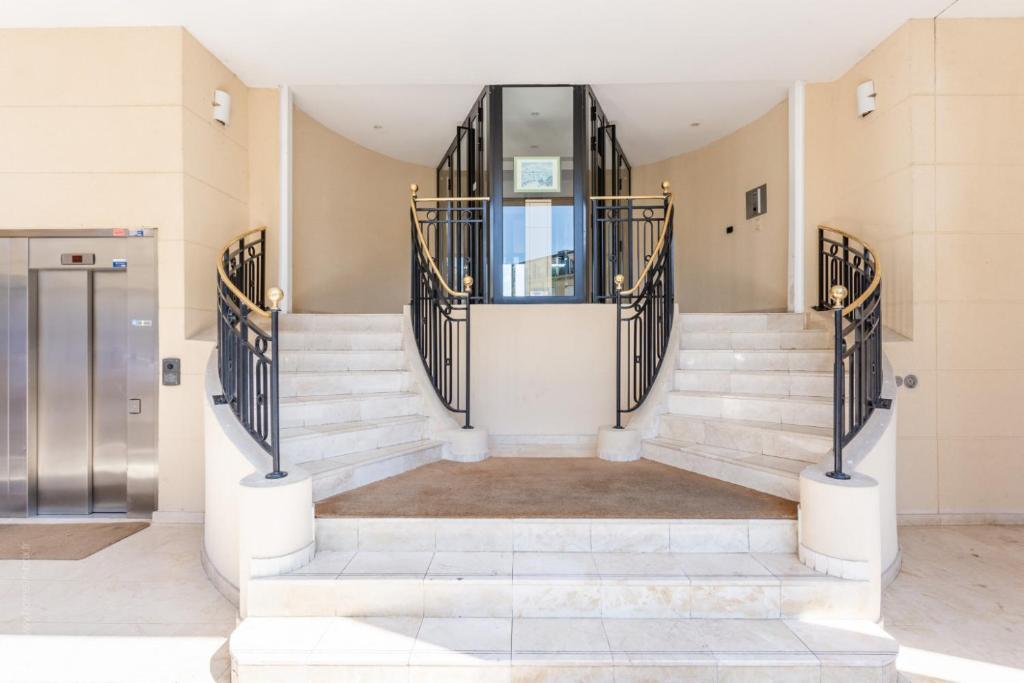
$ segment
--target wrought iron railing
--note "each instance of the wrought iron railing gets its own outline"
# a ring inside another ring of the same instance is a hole
[[[266,229],[260,228],[240,234],[225,245],[217,265],[218,372],[224,394],[214,397],[217,403],[228,404],[243,427],[272,458],[272,471],[265,476],[271,480],[284,477],[288,474],[281,470],[280,454],[279,388],[279,305],[284,295],[278,287],[270,288],[266,295],[270,302],[269,310],[265,305],[264,290],[266,271]]]
[[[592,196],[593,235],[605,235],[605,242],[613,246],[607,256],[612,264],[606,271],[614,274],[611,282],[617,307],[616,332],[616,428],[621,430],[623,414],[635,411],[646,399],[657,377],[666,354],[674,320],[673,226],[673,200],[667,181],[662,184],[663,194],[648,196]]]
[[[417,198],[417,185],[412,185],[410,204],[411,226],[411,324],[419,355],[438,397],[449,411],[464,414],[464,429],[471,429],[471,393],[470,312],[474,283],[485,281],[487,276],[484,252],[488,197]]]
[[[833,468],[827,475],[836,479],[850,479],[843,469],[843,449],[861,430],[876,408],[890,409],[891,401],[881,397],[883,377],[882,338],[881,267],[875,252],[861,239],[832,226],[818,226],[819,261],[818,310],[833,310],[835,341],[833,371]],[[843,306],[850,296],[852,302]]]

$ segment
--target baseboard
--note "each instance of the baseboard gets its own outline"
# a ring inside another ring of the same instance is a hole
[[[158,524],[204,524],[204,512],[164,511],[158,510],[153,512],[151,522]]]
[[[966,525],[1019,525],[1024,524],[1024,513],[939,513],[911,514],[903,513],[898,515],[898,525],[903,526],[943,526]]]
[[[902,549],[899,549],[896,556],[888,568],[883,571],[881,578],[881,585],[883,591],[897,578],[901,570],[902,564]]]
[[[596,457],[597,438],[596,434],[564,435],[489,435],[489,454],[493,457]]]
[[[201,554],[201,565],[207,577],[217,590],[230,602],[238,609],[240,602],[240,596],[239,589],[220,573],[209,559],[205,547],[205,540],[201,540],[200,544]]]

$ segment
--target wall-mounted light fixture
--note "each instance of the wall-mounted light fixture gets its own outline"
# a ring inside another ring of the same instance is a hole
[[[223,125],[228,125],[230,120],[231,104],[231,97],[229,93],[218,89],[219,90],[215,90],[213,102],[213,119]]]
[[[876,94],[873,79],[859,84],[857,87],[857,108],[859,117],[865,117],[876,109]]]

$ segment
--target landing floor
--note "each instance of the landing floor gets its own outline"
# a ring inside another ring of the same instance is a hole
[[[479,463],[440,462],[329,498],[316,505],[317,517],[439,517],[462,518],[584,518],[745,519],[796,518],[796,503],[650,461],[615,463],[593,458],[514,458],[494,457]]]

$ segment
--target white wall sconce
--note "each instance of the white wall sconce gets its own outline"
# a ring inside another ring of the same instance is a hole
[[[859,84],[857,87],[857,108],[859,116],[863,118],[872,112],[876,110],[876,93],[873,79]]]
[[[229,93],[219,90],[215,90],[213,102],[213,119],[223,125],[228,125],[230,120],[231,106],[231,97]]]

